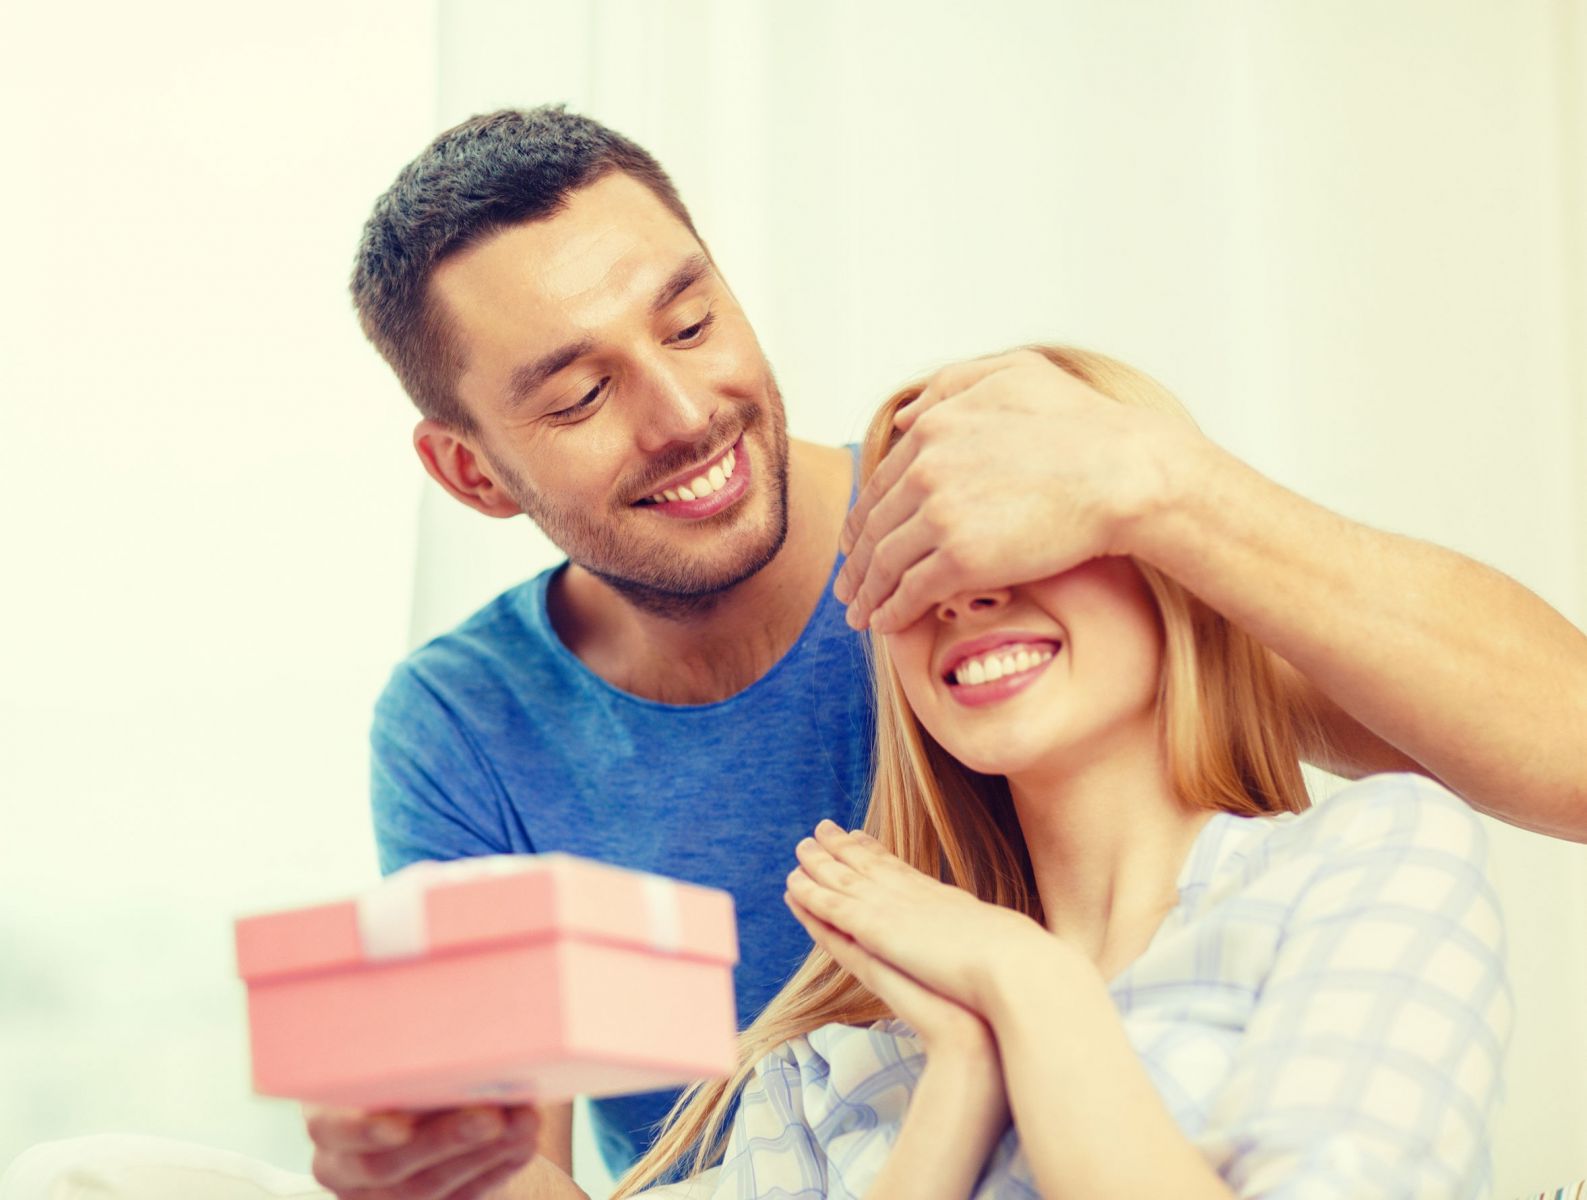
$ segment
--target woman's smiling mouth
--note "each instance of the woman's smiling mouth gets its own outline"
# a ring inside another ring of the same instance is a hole
[[[942,673],[942,679],[954,699],[969,706],[989,704],[1013,695],[1033,682],[1062,649],[1062,642],[1055,638],[1010,633],[989,635],[958,646],[947,660],[949,665]]]

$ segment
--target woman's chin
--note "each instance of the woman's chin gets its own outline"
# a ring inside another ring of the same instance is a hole
[[[971,770],[981,774],[1009,776],[1022,774],[1041,761],[1044,755],[1038,748],[1006,743],[994,746],[981,745],[956,747],[945,746],[954,757]]]

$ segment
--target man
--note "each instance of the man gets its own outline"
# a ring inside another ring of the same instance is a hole
[[[527,513],[568,556],[568,563],[512,590],[399,666],[378,705],[372,738],[375,823],[383,866],[485,853],[564,850],[729,888],[738,904],[743,961],[736,977],[742,1023],[753,1016],[801,960],[808,944],[779,900],[795,843],[823,817],[852,824],[867,800],[869,683],[854,626],[899,627],[928,610],[948,579],[983,582],[984,564],[1020,558],[1025,579],[1041,578],[1101,554],[1129,553],[1161,566],[1292,663],[1296,697],[1320,716],[1315,761],[1353,775],[1386,768],[1427,770],[1491,813],[1557,834],[1587,837],[1587,810],[1571,731],[1587,727],[1587,639],[1523,588],[1452,553],[1356,527],[1282,490],[1187,430],[1105,400],[1032,355],[1016,354],[948,367],[905,414],[906,434],[855,504],[852,455],[787,439],[781,394],[746,319],[662,169],[639,147],[585,118],[543,109],[480,116],[439,137],[378,200],[360,248],[352,289],[364,327],[423,413],[413,443],[428,473],[460,501],[494,518]],[[466,1110],[423,1116],[310,1113],[317,1177],[344,1196],[470,1197],[512,1178],[514,1195],[570,1195],[569,1107]],[[594,1106],[603,1156],[617,1170],[643,1149],[670,1096],[607,1099]]]

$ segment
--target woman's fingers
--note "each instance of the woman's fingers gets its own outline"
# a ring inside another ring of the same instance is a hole
[[[811,879],[822,886],[845,892],[852,891],[858,882],[858,877],[851,867],[837,859],[814,838],[804,838],[796,845],[795,854],[801,866]]]
[[[983,1021],[961,1005],[930,988],[804,908],[795,897],[785,894],[785,902],[815,943],[827,951],[837,963],[918,1034],[930,1047],[942,1038],[950,1038],[959,1045],[989,1043],[989,1035]]]
[[[847,897],[839,891],[822,886],[801,866],[792,871],[785,880],[785,890],[804,908],[835,928],[844,929],[854,914],[846,904]]]
[[[853,945],[852,939],[842,932],[819,918],[807,908],[790,892],[785,892],[784,899],[791,912],[812,937],[826,947],[830,944]]]
[[[785,902],[795,917],[815,941],[830,953],[837,962],[856,976],[866,987],[875,992],[878,983],[877,969],[882,963],[840,929],[826,922],[808,908],[791,891],[784,894]]]
[[[904,866],[902,862],[884,848],[879,842],[860,831],[847,831],[831,819],[824,819],[815,826],[813,836],[818,845],[836,860],[862,876],[893,865]]]
[[[847,831],[828,818],[816,825],[812,836],[797,843],[796,854],[804,875],[815,885],[856,898],[878,900],[919,873],[885,850],[880,843],[861,834]]]

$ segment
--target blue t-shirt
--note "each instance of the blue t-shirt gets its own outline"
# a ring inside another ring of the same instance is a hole
[[[870,675],[862,646],[828,585],[797,641],[764,677],[731,698],[704,705],[667,705],[622,692],[592,673],[561,643],[547,616],[546,589],[560,566],[507,591],[452,631],[416,650],[396,668],[376,707],[372,732],[372,806],[381,870],[388,873],[413,861],[491,854],[561,851],[726,889],[734,896],[742,958],[734,974],[740,1028],[752,1020],[805,958],[810,941],[781,900],[795,845],[824,817],[851,827],[862,818],[869,794],[872,712]],[[607,1168],[618,1174],[646,1149],[677,1093],[670,1091],[593,1100],[596,1134]]]

